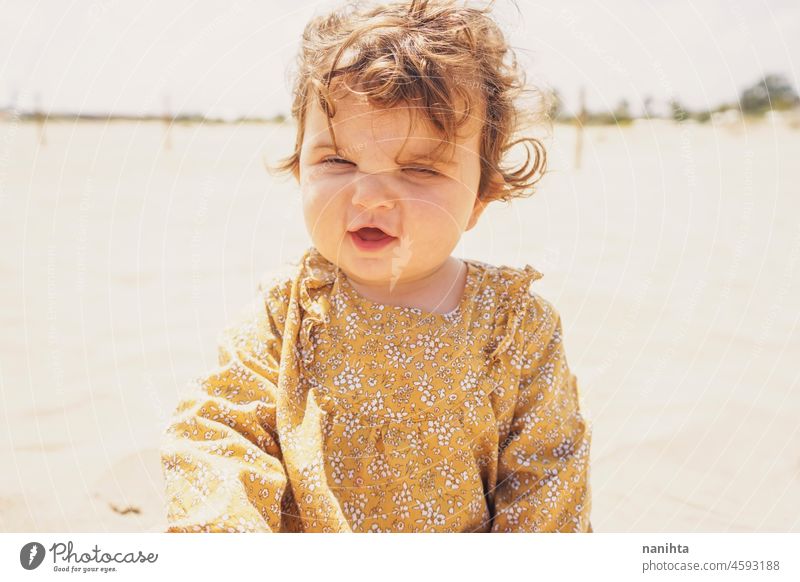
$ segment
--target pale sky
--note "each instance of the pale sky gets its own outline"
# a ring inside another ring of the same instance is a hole
[[[156,1],[90,0],[15,0],[0,3],[0,107],[9,107],[14,100],[24,110],[39,102],[45,111],[64,111],[130,113],[196,112],[214,116],[269,115],[289,112],[290,88],[285,74],[293,60],[304,24],[311,15],[339,2],[240,0]],[[796,0],[516,0],[523,18],[512,9],[510,0],[497,0],[496,15],[526,64],[530,80],[558,88],[570,108],[576,103],[579,88],[585,85],[590,108],[597,110],[612,108],[624,97],[636,108],[648,94],[663,102],[677,94],[690,108],[702,108],[735,99],[743,87],[753,83],[765,72],[785,73],[798,88],[800,48],[800,3]]]

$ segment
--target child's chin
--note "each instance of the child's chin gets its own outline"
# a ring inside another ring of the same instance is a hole
[[[393,274],[392,261],[391,257],[354,257],[349,259],[342,268],[349,278],[354,279],[359,282],[374,285],[388,285],[398,277]],[[400,272],[399,277],[404,275]]]

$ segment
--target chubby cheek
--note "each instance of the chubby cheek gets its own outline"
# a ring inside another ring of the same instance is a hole
[[[460,209],[448,206],[444,201],[431,198],[427,200],[419,200],[408,206],[408,224],[413,226],[409,235],[421,245],[427,248],[455,247],[463,231],[463,224],[465,220]]]
[[[343,235],[340,231],[344,226],[343,212],[342,205],[345,199],[342,188],[330,188],[318,181],[308,181],[301,184],[302,207],[306,226],[313,240],[329,239]]]

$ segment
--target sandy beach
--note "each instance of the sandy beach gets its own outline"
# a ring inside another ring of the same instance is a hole
[[[581,169],[574,168],[575,128],[558,125],[547,140],[551,168],[533,198],[490,206],[475,229],[464,237],[456,255],[498,264],[531,265],[545,275],[533,288],[561,311],[568,360],[579,381],[584,409],[593,426],[592,468],[593,526],[597,532],[800,532],[800,373],[795,366],[800,350],[800,196],[800,129],[773,117],[758,122],[717,125],[655,121],[587,129]],[[270,177],[263,165],[289,152],[295,134],[293,125],[178,125],[168,135],[161,123],[52,122],[45,127],[43,145],[36,123],[0,120],[0,465],[0,532],[162,531],[166,525],[158,451],[160,436],[185,385],[216,365],[216,334],[252,299],[258,278],[297,258],[308,245],[295,183]]]

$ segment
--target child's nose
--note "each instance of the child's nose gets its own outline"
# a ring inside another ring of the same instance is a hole
[[[362,174],[355,180],[352,201],[353,204],[367,209],[371,209],[384,207],[390,209],[394,207],[395,201],[395,194],[386,182],[388,178],[374,174]]]

